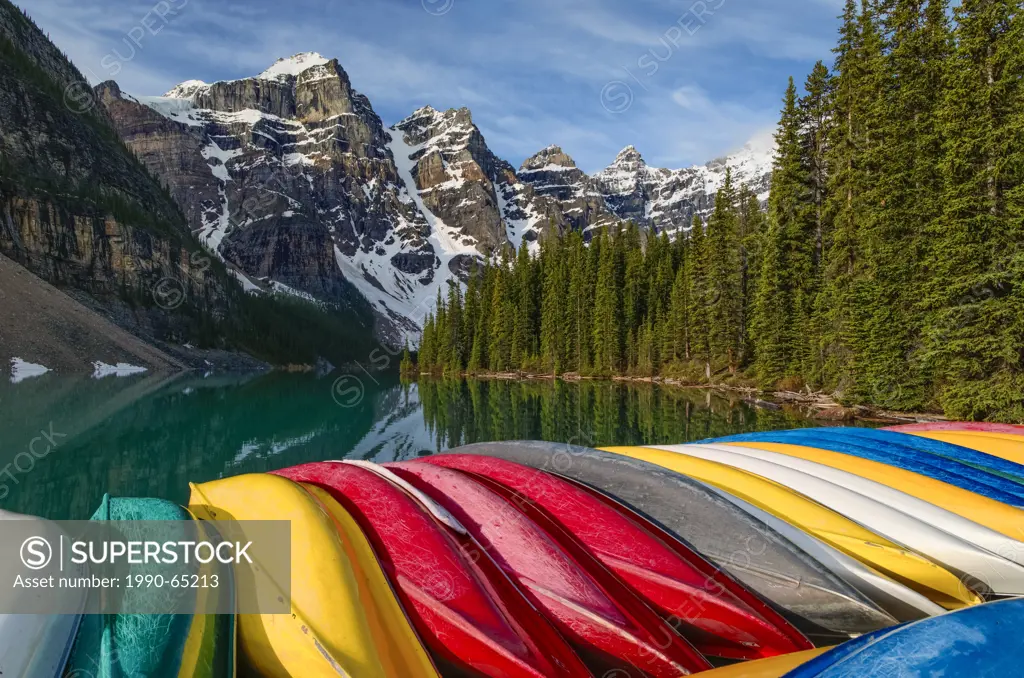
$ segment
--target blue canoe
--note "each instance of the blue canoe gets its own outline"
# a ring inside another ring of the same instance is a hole
[[[875,461],[908,470],[1014,506],[1024,506],[1024,487],[1004,478],[987,473],[955,461],[943,458],[905,446],[848,435],[832,433],[832,429],[799,429],[795,430],[743,434],[705,441],[715,443],[746,442],[768,442],[793,444],[819,448]]]
[[[868,676],[898,676],[905,678],[932,676],[970,676],[974,678],[1003,678],[1020,674],[1020,659],[1018,652],[1021,645],[1020,629],[1024,622],[1024,599],[1012,599],[966,608],[939,616],[868,634],[843,644],[787,673],[784,678],[862,678]]]
[[[1024,484],[1024,466],[1002,458],[969,448],[947,442],[899,432],[861,428],[844,427],[829,430],[844,433],[858,437],[897,444],[912,448],[971,466],[980,470],[1004,477],[1018,484]]]

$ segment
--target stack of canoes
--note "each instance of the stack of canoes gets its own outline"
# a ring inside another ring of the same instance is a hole
[[[236,630],[239,673],[269,677],[466,678],[666,678],[704,672],[708,677],[1018,675],[1024,607],[1024,478],[1024,427],[945,423],[888,429],[830,428],[746,434],[685,445],[591,449],[541,442],[482,443],[414,461],[379,465],[366,462],[323,462],[194,485],[188,510],[154,500],[105,500],[94,520],[289,520],[291,524],[291,614],[87,617],[28,627],[48,663],[22,652],[27,642],[0,616],[0,671],[9,676],[58,675],[68,653],[68,676],[234,676]],[[238,586],[280,585],[257,567]]]

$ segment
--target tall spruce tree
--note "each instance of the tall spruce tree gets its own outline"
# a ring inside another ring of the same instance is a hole
[[[731,169],[727,168],[724,183],[716,194],[715,207],[708,223],[706,244],[708,257],[708,289],[704,292],[707,296],[709,345],[712,361],[735,372],[739,366],[742,305],[741,290],[741,266],[738,212],[736,202],[736,194],[732,181]]]
[[[516,311],[512,295],[513,282],[507,250],[504,250],[500,264],[494,270],[491,301],[491,315],[487,351],[491,371],[502,372],[513,369],[512,350]]]
[[[815,238],[809,172],[802,135],[805,121],[799,109],[795,82],[790,77],[778,130],[775,136],[777,148],[773,169],[768,211],[768,223],[758,289],[755,302],[753,326],[755,335],[756,371],[764,383],[771,384],[785,377],[801,376],[805,358],[810,349],[808,333],[814,292],[814,254]]]
[[[687,315],[689,319],[688,345],[688,358],[702,366],[705,378],[710,380],[712,370],[709,325],[709,306],[716,301],[716,294],[710,286],[707,239],[703,222],[699,215],[695,215],[689,234],[688,256],[686,269],[686,294],[689,304]]]
[[[944,283],[930,285],[929,303],[933,310],[928,316],[930,364],[936,373],[939,402],[951,416],[975,419],[1024,419],[1024,352],[1021,348],[1024,335],[1020,273],[1021,239],[1019,203],[1022,161],[1021,80],[1020,4],[1007,0],[964,0],[956,9],[955,51],[947,61],[946,78],[947,87],[940,114],[946,147],[942,168],[944,183],[942,222],[929,263]]]
[[[600,374],[613,374],[622,368],[623,343],[624,339],[623,326],[623,296],[622,277],[624,238],[617,228],[615,234],[611,236],[604,230],[600,237],[600,258],[598,264],[595,292],[595,300],[593,330],[594,354],[594,370]]]
[[[761,263],[761,256],[765,234],[765,216],[758,198],[749,186],[744,185],[739,193],[738,200],[740,212],[740,290],[742,299],[740,329],[741,353],[741,363],[748,366],[754,354],[753,337],[751,328]]]
[[[566,313],[565,305],[566,299],[566,264],[561,247],[561,239],[555,237],[543,240],[541,248],[541,260],[543,267],[542,300],[540,330],[540,354],[542,367],[557,375],[564,369],[565,361],[564,351],[565,347]]]

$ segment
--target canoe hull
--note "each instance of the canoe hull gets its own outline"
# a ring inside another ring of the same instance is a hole
[[[368,543],[353,519],[327,495],[275,475],[253,474],[192,486],[191,511],[206,520],[289,520],[291,524],[291,614],[239,614],[239,650],[260,674],[273,678],[299,675],[314,678],[336,678],[340,674],[372,678],[402,678],[411,674],[437,678],[437,672],[395,598]],[[239,595],[257,599],[282,586],[270,580],[264,568],[254,569],[239,575]]]
[[[83,619],[69,664],[69,673],[77,672],[98,678],[126,678],[143,675],[161,678],[233,676],[235,670],[232,632],[231,615],[212,615],[216,619],[209,621],[206,615],[169,614],[165,615],[120,614],[116,615],[88,615]],[[92,520],[193,521],[194,517],[185,509],[171,502],[157,499],[115,498],[105,496]],[[195,595],[195,592],[179,592],[178,595]]]
[[[960,610],[856,639],[809,661],[786,674],[787,678],[856,678],[877,675],[922,676],[968,676],[984,678],[1001,678],[1020,673],[1020,659],[1012,649],[1020,645],[1019,629],[1024,623],[1024,600],[1015,599],[990,603]]]
[[[685,454],[691,446],[641,448],[610,448],[617,452],[652,462],[693,477],[756,506],[828,545],[832,549],[821,549],[820,544],[814,544],[816,554],[827,554],[828,562],[841,564],[840,570],[829,568],[899,619],[905,621],[941,613],[942,609],[927,599],[955,608],[981,601],[978,597],[965,590],[957,576],[841,514],[782,485],[745,470],[697,455]],[[893,587],[890,583],[879,590],[877,573],[862,567],[851,567],[844,558],[837,558],[834,549],[905,585]],[[746,448],[727,448],[723,450],[742,452]],[[872,593],[862,587],[866,584]]]

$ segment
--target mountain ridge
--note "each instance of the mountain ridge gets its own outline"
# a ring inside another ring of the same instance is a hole
[[[504,247],[537,249],[541,236],[575,230],[587,236],[595,230],[631,219],[647,229],[677,235],[687,230],[694,214],[707,214],[726,170],[722,160],[678,170],[648,167],[635,147],[627,146],[606,169],[588,175],[556,144],[540,150],[516,168],[493,153],[467,107],[441,111],[426,104],[388,128],[375,112],[369,99],[356,90],[338,60],[309,51],[280,59],[257,76],[211,83],[191,79],[172,87],[163,97],[129,96],[107,82],[96,87],[125,141],[170,188],[202,242],[235,268],[249,290],[275,283],[333,303],[351,301],[354,292],[366,299],[378,314],[382,338],[395,345],[418,333],[422,320],[451,280],[465,280],[473,266],[497,255]],[[725,162],[740,160],[738,178],[763,194],[770,174],[772,152],[748,143],[747,152],[729,155]],[[138,133],[140,122],[151,117],[147,109],[177,125],[162,138]]]

